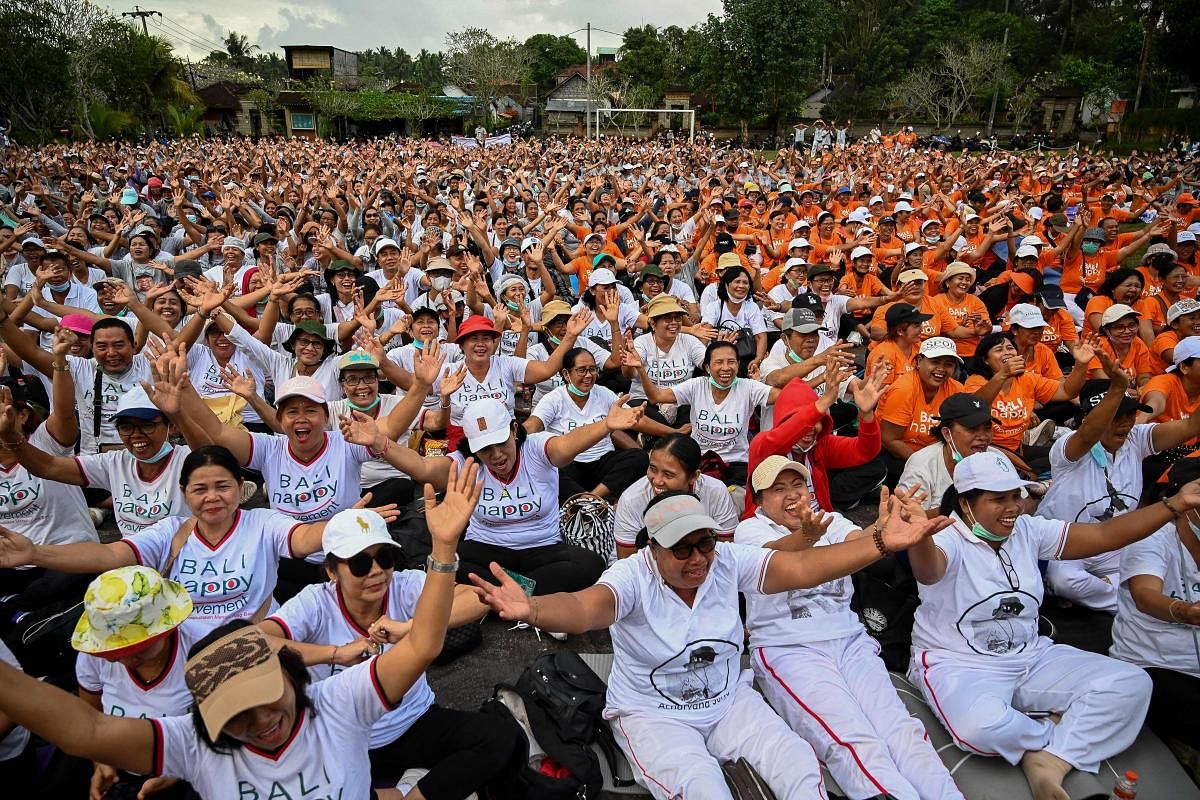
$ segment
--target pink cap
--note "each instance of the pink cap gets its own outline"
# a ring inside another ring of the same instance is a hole
[[[69,314],[62,317],[59,323],[61,327],[76,333],[91,336],[93,331],[93,320],[86,316],[79,314]]]
[[[293,397],[303,397],[316,403],[323,404],[327,402],[323,384],[318,380],[310,376],[295,376],[284,382],[278,389],[276,400],[276,408],[286,400]]]

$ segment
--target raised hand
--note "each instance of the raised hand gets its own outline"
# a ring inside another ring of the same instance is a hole
[[[499,581],[499,585],[492,584],[475,574],[470,574],[469,578],[480,601],[498,614],[502,619],[510,621],[524,621],[530,617],[532,608],[530,599],[519,585],[494,561],[490,566],[492,574]]]
[[[886,519],[881,515],[882,524],[881,537],[884,545],[889,551],[896,552],[907,548],[944,529],[952,524],[952,520],[944,516],[927,518],[921,513],[916,513],[909,507],[918,494],[899,492],[892,503],[885,486],[881,491],[881,507],[887,497],[890,512]],[[915,504],[919,511],[919,503]]]
[[[586,329],[593,319],[593,315],[590,309],[583,308],[573,314],[570,318],[567,325],[566,333],[567,337],[576,338]]]
[[[346,441],[373,449],[378,452],[384,448],[375,446],[384,438],[379,431],[376,421],[372,417],[351,408],[349,415],[339,415],[339,428]]]
[[[60,359],[65,362],[67,356],[78,341],[78,337],[76,333],[68,329],[60,327],[55,331],[52,347],[52,352],[56,359]],[[7,374],[7,363],[5,358],[5,362],[0,367],[0,375]]]
[[[605,422],[609,431],[628,430],[637,425],[643,417],[645,406],[643,405],[636,408],[629,408],[626,404],[630,398],[628,394],[620,395],[611,408]]]
[[[855,405],[861,415],[873,411],[886,388],[886,379],[890,370],[888,365],[881,360],[875,363],[870,373],[863,379],[856,378],[851,381],[848,387]]]
[[[247,400],[255,394],[257,386],[252,374],[248,371],[243,372],[238,370],[230,364],[222,368],[220,378],[223,386],[235,395]]]
[[[467,458],[461,467],[451,459],[444,496],[440,503],[436,498],[434,487],[427,483],[424,488],[425,506],[425,515],[431,538],[436,542],[452,546],[456,545],[479,501],[482,489],[482,482],[479,478],[479,467],[473,458]]]
[[[1099,353],[1100,349],[1098,339],[1094,337],[1089,337],[1086,339],[1079,339],[1074,342],[1068,343],[1068,346],[1075,363],[1082,366],[1087,366]]]
[[[436,338],[432,338],[425,342],[423,348],[415,350],[413,359],[414,367],[413,374],[415,381],[424,386],[431,387],[437,380],[447,359],[446,353],[442,352],[440,342]]]

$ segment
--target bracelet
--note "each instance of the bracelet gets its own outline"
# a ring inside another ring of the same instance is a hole
[[[1171,621],[1177,623],[1183,622],[1176,615],[1174,610],[1176,604],[1182,603],[1183,601],[1175,598],[1168,606],[1168,615]]]
[[[1176,521],[1184,515],[1172,506],[1167,497],[1163,497],[1161,501],[1171,514]]]
[[[52,370],[56,372],[69,372],[70,370],[69,364],[61,366],[52,363]]]
[[[874,543],[882,558],[892,555],[891,551],[886,547],[883,541],[883,526],[878,526],[872,536],[872,538]]]
[[[531,596],[530,601],[531,613],[529,623],[532,627],[537,627],[537,621],[540,614],[539,604]]]
[[[456,554],[453,562],[442,562],[434,559],[432,555],[427,556],[426,567],[428,572],[444,573],[448,573],[452,574],[457,572],[460,564],[459,556]]]
[[[328,661],[328,665],[333,666],[335,665],[335,660],[338,650],[338,646],[332,645],[333,650],[332,651]]]

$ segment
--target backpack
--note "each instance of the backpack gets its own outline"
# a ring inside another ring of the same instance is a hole
[[[920,604],[916,582],[909,567],[895,556],[888,556],[852,574],[854,592],[850,606],[859,616],[868,634],[877,640],[880,648],[880,656],[888,670],[902,673],[906,672],[911,652],[911,636],[916,607]]]
[[[766,783],[744,758],[739,758],[735,761],[728,761],[721,764],[722,773],[729,788],[734,800],[776,800],[776,796]]]
[[[524,748],[519,747],[509,770],[507,786],[511,794],[500,796],[533,800],[595,800],[603,786],[603,774],[593,744],[598,744],[612,768],[616,761],[616,743],[602,715],[606,700],[606,684],[572,651],[564,651],[541,653],[513,685],[497,684],[492,698],[483,705],[482,712],[511,719],[524,731]],[[541,752],[560,769],[534,768],[529,757],[531,749]]]
[[[615,555],[614,513],[613,506],[600,497],[587,493],[582,493],[570,498],[562,505],[559,518],[561,535],[566,543],[582,548],[600,555],[609,565],[613,562]]]

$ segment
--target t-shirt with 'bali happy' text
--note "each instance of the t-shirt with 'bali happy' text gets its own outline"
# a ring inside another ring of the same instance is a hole
[[[554,434],[541,432],[528,435],[523,445],[518,448],[516,469],[510,481],[502,481],[488,469],[482,470],[482,495],[472,514],[464,538],[468,540],[516,549],[523,549],[558,544],[561,540],[558,516],[558,495],[559,489],[558,468],[551,464],[545,447]],[[465,458],[456,451],[449,454],[461,467]]]
[[[564,435],[578,428],[606,418],[617,397],[610,389],[594,384],[582,409],[575,402],[566,386],[559,387],[542,398],[533,410],[531,415],[541,420],[546,431],[553,434]],[[599,459],[614,449],[611,438],[606,434],[595,444],[576,457],[576,462],[589,463]]]
[[[500,400],[512,414],[515,408],[515,385],[524,382],[526,369],[530,361],[526,359],[496,354],[492,356],[487,374],[483,380],[476,379],[468,368],[462,385],[451,397],[451,409],[450,424],[461,427],[465,408],[473,401],[484,398],[494,398]]]
[[[755,409],[766,404],[772,387],[759,381],[742,378],[736,379],[723,402],[715,403],[708,377],[696,377],[683,382],[672,389],[679,405],[691,404],[691,435],[698,443],[702,452],[713,451],[727,463],[747,462],[749,448],[748,435],[751,416]]]
[[[166,463],[158,476],[148,482],[139,475],[138,462],[128,450],[111,450],[103,453],[76,456],[76,461],[86,486],[105,489],[112,494],[114,518],[122,536],[129,536],[169,516],[187,516],[191,513],[180,486],[180,476],[184,462],[191,451],[187,445],[176,445],[165,458]]]

